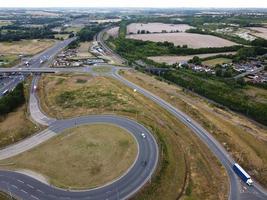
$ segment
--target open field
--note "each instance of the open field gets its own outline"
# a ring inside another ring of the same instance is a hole
[[[193,28],[193,27],[186,24],[173,24],[155,23],[146,23],[148,24],[140,23],[133,23],[127,26],[127,34],[137,34],[138,31],[145,30],[146,32],[148,31],[151,33],[162,33],[163,31],[168,32],[184,32],[189,29]]]
[[[156,94],[189,115],[209,131],[225,148],[235,159],[239,163],[247,170],[252,177],[262,183],[267,188],[267,176],[266,172],[267,164],[267,128],[254,122],[243,116],[230,111],[221,109],[211,104],[205,99],[186,91],[175,85],[159,81],[153,77],[137,72],[125,72],[122,74],[128,79]],[[261,99],[263,90],[262,90],[256,94],[261,94]],[[266,89],[264,93],[266,96]]]
[[[95,20],[90,20],[90,22],[95,22],[99,24],[106,23],[112,23],[119,22],[122,20],[120,19],[99,19]]]
[[[68,32],[72,32],[76,33],[80,31],[83,27],[81,26],[76,26],[78,27],[75,26],[71,26],[73,27],[68,27],[64,30]]]
[[[161,33],[157,34],[143,34],[131,35],[127,35],[127,38],[132,39],[147,41],[159,42],[163,42],[167,41],[173,43],[177,46],[180,45],[188,45],[189,48],[195,48],[216,47],[220,47],[231,46],[236,45],[236,43],[211,35],[205,35],[190,33]]]
[[[263,103],[267,101],[267,90],[265,89],[260,88],[251,86],[247,86],[249,87],[245,90],[243,91],[250,97],[248,98],[253,98],[255,100],[260,103]]]
[[[236,52],[225,52],[221,53],[217,53],[203,54],[199,54],[184,56],[156,56],[148,57],[148,59],[150,59],[156,62],[161,63],[165,63],[170,65],[173,64],[182,62],[186,62],[191,59],[195,56],[198,56],[200,58],[204,58],[211,57],[217,55],[223,55],[236,54]]]
[[[224,64],[231,63],[232,61],[232,59],[226,58],[216,58],[214,59],[207,60],[201,63],[203,64],[211,67],[215,67],[216,64]]]
[[[61,118],[92,114],[116,114],[132,118],[143,124],[152,131],[157,139],[161,150],[160,162],[155,176],[152,177],[152,182],[145,187],[136,197],[136,199],[150,199],[148,200],[174,199],[181,197],[185,199],[227,199],[228,186],[226,174],[222,166],[216,160],[213,155],[207,148],[193,133],[166,111],[148,99],[122,84],[114,79],[105,77],[94,77],[82,75],[70,75],[66,74],[61,76],[55,75],[48,75],[41,78],[39,88],[39,95],[41,98],[42,109],[51,116]],[[79,79],[84,79],[83,83],[80,83]]]
[[[0,67],[10,67],[16,65],[18,63],[19,63],[20,60],[18,55],[0,55]]]
[[[25,104],[13,112],[9,113],[7,116],[0,118],[0,148],[2,148],[6,146],[19,141],[31,135],[41,129],[40,128],[40,127],[31,122],[28,116],[27,109],[27,104]],[[27,82],[25,87],[25,94],[26,98],[29,96],[28,93],[29,82]]]
[[[10,25],[12,24],[12,21],[8,20],[0,20],[0,27]]]
[[[60,14],[53,12],[43,11],[39,11],[35,10],[37,11],[31,10],[33,11],[26,11],[27,14],[34,16],[38,16],[53,17],[59,17],[60,15]]]
[[[9,54],[14,54],[19,55],[17,54],[29,55],[33,55],[38,53],[50,47],[54,44],[54,40],[21,40],[23,41],[5,42],[0,42],[0,54],[4,54],[2,55]]]
[[[259,37],[263,38],[267,40],[267,26],[266,28],[262,27],[249,27],[250,30],[254,30],[253,31],[251,34],[256,36]]]
[[[105,33],[109,34],[107,35],[110,36],[114,38],[118,37],[119,31],[119,27],[114,27],[110,29]]]
[[[29,151],[15,157],[6,160],[0,161],[1,167],[15,169],[17,170],[22,169],[30,170],[39,173],[48,178],[50,183],[59,187],[66,188],[76,189],[91,188],[103,185],[121,176],[133,164],[137,154],[137,145],[134,138],[128,133],[125,130],[113,125],[105,124],[96,124],[92,125],[86,125],[80,126],[66,130],[61,134],[55,138],[53,138],[37,147]],[[12,163],[12,165],[8,165],[8,163]]]
[[[93,42],[81,42],[79,47],[78,50],[77,55],[77,59],[82,59],[91,58],[96,57],[92,55],[89,51],[90,47],[91,49],[92,43]]]
[[[69,36],[69,34],[56,34],[54,35],[56,39],[67,39]]]

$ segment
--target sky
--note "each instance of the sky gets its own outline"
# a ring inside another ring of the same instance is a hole
[[[208,7],[239,8],[250,7],[263,8],[267,8],[267,0],[218,0],[220,1],[212,0],[0,0],[0,7],[152,7],[159,8],[190,7]]]

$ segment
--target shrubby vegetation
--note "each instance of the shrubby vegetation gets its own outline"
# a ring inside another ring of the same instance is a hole
[[[23,83],[19,83],[14,90],[5,96],[0,99],[0,116],[3,116],[13,111],[20,106],[25,102],[24,90]]]
[[[193,49],[189,48],[186,46],[174,46],[174,44],[169,42],[157,42],[145,41],[128,39],[121,37],[118,38],[109,40],[109,42],[113,43],[116,47],[116,51],[121,55],[126,58],[131,62],[132,62],[139,59],[144,59],[149,56],[166,55],[192,55],[196,54],[213,53],[228,52],[240,50],[241,46],[220,47],[216,48],[207,48]]]
[[[0,41],[9,41],[7,42],[18,41],[24,39],[52,39],[54,38],[54,34],[50,29],[46,28],[24,28],[26,29],[8,30],[4,33],[3,34],[1,30],[0,33]]]
[[[242,90],[244,86],[243,87],[242,80],[240,83],[233,80],[223,80],[212,77],[208,77],[208,78],[204,75],[197,74],[192,72],[188,70],[180,70],[176,71],[166,72],[163,76],[165,79],[182,86],[190,90],[210,99],[233,110],[244,114],[248,116],[265,125],[267,125],[267,103],[256,102],[253,98],[249,98]]]
[[[93,26],[87,26],[81,29],[78,33],[79,40],[83,42],[84,41],[89,41],[93,40],[94,36],[99,32],[106,26],[102,25],[95,25]]]

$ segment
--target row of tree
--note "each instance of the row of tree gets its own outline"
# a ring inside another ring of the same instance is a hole
[[[231,80],[225,81],[213,79],[211,78],[207,79],[207,77],[201,77],[204,75],[199,75],[195,73],[189,72],[185,70],[180,70],[176,71],[172,71],[164,74],[163,76],[165,79],[177,84],[199,94],[208,98],[233,110],[244,114],[265,125],[267,125],[267,103],[257,102],[254,98],[250,98],[241,90],[244,84]]]
[[[0,116],[3,116],[13,111],[24,103],[25,103],[24,89],[23,84],[24,83],[19,83],[14,90],[5,96],[3,96],[0,100]]]
[[[54,34],[50,29],[46,28],[30,28],[26,30],[7,30],[9,31],[2,33],[4,32],[0,31],[0,41],[9,41],[9,42],[22,40],[23,39],[44,39],[44,38],[48,39],[52,39],[54,38]]]

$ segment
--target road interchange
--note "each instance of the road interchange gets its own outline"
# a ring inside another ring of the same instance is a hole
[[[48,128],[20,142],[10,146],[4,149],[0,150],[0,160],[2,160],[14,156],[31,149],[61,133],[68,128],[87,124],[102,123],[114,124],[115,125],[125,129],[136,139],[138,146],[138,155],[134,163],[123,176],[116,180],[101,187],[82,191],[72,191],[60,189],[46,184],[24,174],[16,172],[6,171],[0,170],[0,178],[1,176],[0,186],[1,190],[20,199],[45,199],[49,200],[62,199],[91,199],[95,200],[104,199],[127,199],[138,191],[152,176],[156,168],[158,161],[158,147],[156,141],[150,132],[150,131],[140,124],[130,119],[124,117],[108,115],[92,115],[63,120],[56,120],[45,115],[40,109],[38,99],[33,88],[38,82],[38,77],[33,77],[29,106],[32,119],[41,124],[49,126]],[[145,133],[146,137],[142,137],[141,133]]]
[[[261,187],[258,183],[251,187],[247,187],[237,176],[233,171],[232,167],[234,160],[229,154],[216,140],[213,136],[212,136],[195,121],[185,114],[162,99],[146,90],[127,80],[118,74],[118,69],[122,69],[115,66],[110,66],[112,69],[107,75],[111,76],[116,79],[120,81],[129,87],[130,87],[155,102],[175,116],[177,119],[181,121],[197,135],[209,148],[215,155],[221,163],[225,168],[227,172],[229,178],[230,186],[230,190],[229,199],[234,199],[232,200],[239,199],[266,199],[267,195],[266,190]],[[48,125],[53,124],[55,119],[50,120],[50,118],[45,119],[45,115],[41,116],[43,117],[39,117],[44,124]],[[79,72],[93,72],[85,68]],[[35,79],[35,84],[37,83],[37,79]],[[79,70],[75,69],[77,70],[72,70],[77,72]],[[247,188],[244,192],[243,188]],[[116,58],[119,55],[115,54]],[[41,112],[41,110],[39,114],[43,112]]]

